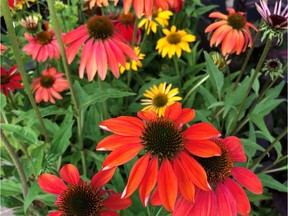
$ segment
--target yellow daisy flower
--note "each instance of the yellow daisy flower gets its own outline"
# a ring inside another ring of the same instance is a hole
[[[155,12],[154,11],[156,10],[153,10],[152,20],[150,20],[145,17],[139,22],[138,27],[140,28],[144,26],[145,26],[145,28],[147,35],[150,34],[151,30],[155,33],[157,32],[157,28],[159,24],[161,27],[165,27],[169,25],[169,23],[168,21],[173,14],[172,12],[168,10],[164,11],[160,8]]]
[[[196,38],[195,36],[191,34],[187,34],[185,30],[180,30],[176,31],[176,26],[173,25],[170,32],[168,29],[163,29],[163,32],[166,36],[158,40],[157,43],[156,49],[158,49],[158,53],[162,53],[162,57],[164,58],[168,53],[168,58],[172,58],[175,54],[176,53],[178,57],[181,57],[182,51],[183,50],[189,53],[191,52],[188,41],[189,42],[193,42],[197,39]]]
[[[172,85],[173,84],[169,84],[166,88],[166,82],[162,83],[157,87],[156,85],[155,85],[148,90],[147,89],[143,95],[149,99],[142,99],[141,102],[142,105],[147,105],[141,110],[151,110],[156,112],[159,116],[163,116],[165,111],[166,107],[171,105],[178,101],[182,100],[182,98],[178,96],[176,96],[179,92],[178,88],[171,89]]]
[[[135,45],[134,50],[135,52],[138,57],[138,60],[137,61],[129,59],[126,60],[126,64],[124,68],[121,64],[119,64],[120,66],[120,70],[121,74],[124,73],[125,70],[128,71],[130,70],[130,68],[135,71],[138,71],[138,67],[142,67],[141,59],[142,60],[143,60],[145,56],[146,55],[140,52],[140,48],[136,46]]]

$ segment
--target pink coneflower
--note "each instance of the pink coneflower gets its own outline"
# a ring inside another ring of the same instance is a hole
[[[23,47],[23,51],[25,51],[27,55],[32,55],[33,59],[38,61],[39,62],[43,62],[47,60],[48,58],[53,59],[58,59],[60,58],[60,54],[59,47],[57,41],[55,37],[55,34],[53,30],[49,31],[42,31],[37,34],[34,36],[27,34],[29,33],[24,33],[25,38],[27,39],[29,43]]]
[[[237,214],[244,215],[249,215],[251,207],[250,206],[249,200],[245,192],[241,186],[243,186],[248,190],[256,194],[261,194],[263,191],[262,183],[254,173],[248,169],[243,167],[238,167],[233,164],[236,162],[246,162],[246,157],[241,142],[237,137],[231,136],[224,139],[217,138],[211,140],[221,148],[222,152],[221,156],[206,158],[194,157],[196,161],[202,165],[207,173],[208,181],[213,188],[211,191],[204,191],[198,188],[195,191],[195,201],[193,204],[182,197],[179,198],[175,206],[175,210],[172,216],[194,215],[225,216],[236,216]]]
[[[48,193],[57,195],[55,203],[57,210],[48,214],[48,216],[72,216],[76,215],[99,216],[118,216],[118,214],[114,211],[128,208],[133,203],[130,198],[121,199],[121,194],[108,189],[105,190],[101,188],[106,184],[114,170],[104,171],[96,173],[93,177],[90,183],[81,179],[78,169],[73,164],[67,164],[61,168],[60,173],[61,178],[51,174],[41,174],[38,179],[38,183],[41,189]],[[64,181],[68,183],[67,186]]]
[[[81,54],[81,58],[80,62],[79,73],[80,78],[83,78],[84,74],[84,70],[86,69],[89,82],[92,81],[95,75],[98,71],[100,79],[103,80],[105,79],[107,73],[108,65],[116,78],[120,77],[119,76],[119,63],[124,67],[126,63],[126,55],[133,60],[138,60],[138,58],[134,51],[124,40],[118,31],[115,31],[115,28],[112,22],[107,18],[103,16],[95,16],[90,18],[85,25],[82,25],[76,29],[69,32],[65,35],[63,39],[64,43],[68,46],[66,51],[69,65],[72,62],[79,50],[84,43],[84,47]]]
[[[3,55],[5,50],[9,49],[1,43],[0,44],[0,54]]]
[[[4,67],[1,67],[1,88],[1,92],[8,96],[8,91],[14,92],[15,90],[15,88],[23,88],[22,84],[19,81],[23,80],[18,72],[16,72],[17,68],[17,65],[13,65],[7,72]]]
[[[62,99],[62,96],[58,93],[68,89],[68,81],[64,78],[63,77],[64,73],[58,73],[55,67],[48,67],[47,69],[42,72],[42,77],[36,78],[33,79],[33,92],[37,92],[35,94],[35,98],[37,103],[41,102],[42,100],[46,102],[49,101],[52,103],[56,103],[55,102],[54,98],[58,99]]]

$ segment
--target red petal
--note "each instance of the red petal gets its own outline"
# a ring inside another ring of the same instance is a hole
[[[62,212],[61,211],[57,211],[55,212],[50,213],[46,216],[61,216],[62,214]]]
[[[43,174],[38,177],[38,183],[41,189],[48,193],[57,194],[61,194],[67,187],[62,180],[58,177],[54,175],[50,174]]]
[[[205,171],[203,167],[194,159],[190,156],[184,152],[180,152],[178,155],[182,165],[185,170],[186,170],[187,174],[194,184],[200,188],[201,189],[207,191],[211,190],[210,186],[207,180],[207,176]]]
[[[137,116],[143,120],[147,121],[147,122],[158,118],[158,116],[154,111],[150,110],[144,110],[146,111],[141,111],[137,112]]]
[[[91,181],[91,185],[95,188],[99,188],[105,185],[106,183],[110,181],[110,180],[113,176],[115,172],[117,167],[113,167],[111,168],[106,170],[102,170],[95,174],[93,177]]]
[[[158,188],[159,187],[156,187],[152,194],[150,201],[151,205],[158,206],[162,205],[162,203],[159,195]]]
[[[120,210],[128,208],[132,203],[132,201],[130,197],[126,198],[121,198],[121,193],[114,193],[116,194],[112,194],[108,197],[102,202],[103,206],[107,208],[107,209],[114,210]]]
[[[174,120],[178,119],[182,112],[182,106],[179,102],[175,102],[175,103],[167,107],[166,108],[164,112],[164,118],[168,118]]]
[[[137,144],[137,143],[135,144],[129,144],[117,149],[110,153],[104,161],[103,164],[103,169],[105,170],[108,168],[121,165],[129,161],[138,154],[141,149],[143,149],[143,145],[141,144]]]
[[[143,178],[139,188],[139,196],[142,203],[145,207],[147,206],[149,197],[151,192],[155,186],[156,182],[157,182],[158,172],[158,157],[153,157],[149,162],[146,172]]]
[[[177,178],[178,183],[178,187],[180,192],[184,198],[192,203],[194,201],[195,187],[192,181],[187,174],[185,169],[183,167],[179,159],[175,158],[173,161],[173,166],[175,174]]]
[[[250,210],[251,210],[249,201],[247,196],[245,192],[242,188],[241,186],[231,179],[229,178],[227,178],[224,183],[224,184],[230,191],[234,197],[236,202],[237,208],[237,212],[242,215],[249,215]]]
[[[128,179],[128,182],[122,194],[122,198],[129,197],[137,188],[141,182],[145,173],[147,169],[148,163],[150,158],[150,154],[146,154],[138,160],[133,166]]]
[[[216,187],[216,192],[218,207],[218,214],[216,215],[222,216],[233,215],[237,215],[236,201],[231,193],[228,188],[225,187],[222,183],[218,183]]]
[[[212,216],[216,215],[217,207],[217,200],[215,194],[213,190],[209,191],[205,191],[198,189],[195,196],[195,202],[192,210],[190,215],[205,216],[211,215]]]
[[[116,134],[126,136],[141,136],[143,131],[144,123],[142,123],[143,125],[143,127],[141,128],[136,124],[131,121],[131,118],[136,122],[140,120],[136,117],[130,117],[126,119],[128,120],[124,120],[123,115],[122,119],[114,118],[102,121],[99,126],[104,130],[107,130],[115,133]]]
[[[104,139],[99,142],[96,148],[96,150],[100,151],[105,150],[114,150],[127,144],[135,143],[139,143],[143,140],[138,137],[133,136],[131,137],[127,136],[123,136],[115,134],[109,136],[104,138]]]
[[[246,158],[241,141],[236,137],[234,136],[230,136],[223,139],[223,141],[224,145],[228,147],[230,154],[233,160],[233,161],[238,162],[246,162]]]
[[[160,167],[158,178],[158,193],[164,207],[169,211],[173,211],[178,191],[178,186],[177,179],[169,160],[165,158],[165,160],[164,158]]]
[[[71,164],[66,164],[68,165],[63,166],[60,171],[60,175],[63,180],[71,185],[75,185],[79,183],[80,177],[79,171],[78,170],[75,166]]]
[[[103,210],[105,211],[101,211],[100,215],[103,216],[119,216],[119,214],[113,211],[107,210]]]
[[[172,214],[172,216],[185,216],[192,215],[191,211],[193,207],[193,203],[192,203],[188,201],[184,198],[181,196],[179,196],[175,204],[175,206],[174,210]]]
[[[208,123],[202,122],[203,123],[198,123],[193,125],[183,132],[183,134],[186,139],[195,140],[202,140],[209,139],[221,136],[221,134],[215,127]]]
[[[243,186],[253,193],[257,194],[261,194],[263,193],[263,189],[262,184],[260,180],[253,172],[246,168],[240,167],[234,167],[232,171],[232,176]]]
[[[184,108],[182,111],[181,115],[177,118],[176,122],[179,124],[183,124],[182,125],[186,124],[194,119],[195,115],[195,110],[193,109],[188,108]]]
[[[204,157],[205,158],[215,156],[219,156],[223,153],[222,152],[218,145],[213,142],[209,140],[191,140],[185,143],[185,147],[190,153],[200,157]]]

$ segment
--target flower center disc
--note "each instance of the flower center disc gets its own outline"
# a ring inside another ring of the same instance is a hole
[[[7,75],[1,75],[1,85],[4,85],[9,83],[10,79],[11,78]]]
[[[272,21],[273,28],[274,27],[278,25],[282,25],[281,24],[286,22],[287,20],[288,19],[284,17],[279,15],[277,15],[273,14],[269,16]]]
[[[51,86],[53,85],[55,81],[53,77],[49,75],[48,75],[41,77],[40,82],[41,86],[47,88],[53,87]]]
[[[53,36],[50,32],[46,31],[41,31],[43,32],[39,32],[35,37],[37,42],[41,44],[41,45],[45,45],[50,43],[52,41],[53,37]]]
[[[181,35],[179,33],[175,32],[176,33],[172,33],[168,35],[167,40],[170,44],[178,44],[181,40]]]
[[[271,62],[269,62],[269,66],[271,70],[275,70],[275,71],[279,69],[279,62],[278,62],[275,60],[271,60]]]
[[[126,25],[130,25],[134,23],[135,19],[134,15],[133,14],[129,12],[130,13],[125,14],[123,13],[119,18],[121,24]]]
[[[102,199],[101,195],[99,193],[93,186],[89,185],[72,185],[67,189],[61,195],[60,201],[58,206],[58,210],[63,214],[60,215],[69,216],[99,216],[103,207],[101,203]]]
[[[155,96],[152,100],[152,104],[156,107],[162,107],[166,105],[168,101],[168,97],[166,95],[162,94],[159,94]]]
[[[222,142],[222,141],[218,139],[214,139],[213,142],[217,144],[220,148],[222,152],[222,156],[216,156],[208,158],[203,158],[195,156],[195,159],[202,165],[205,170],[207,174],[209,184],[210,183],[217,183],[224,180],[231,175],[231,173],[233,166],[233,162],[231,158],[230,154],[227,148]]]
[[[243,29],[246,24],[246,19],[241,14],[237,13],[234,13],[228,16],[228,24],[234,29],[240,30]]]
[[[114,26],[112,22],[107,18],[103,16],[96,16],[89,18],[87,22],[87,28],[89,33],[91,37],[93,37],[96,39],[100,39],[104,40],[112,36],[114,31]]]
[[[167,158],[171,160],[173,159],[175,154],[182,150],[184,148],[182,132],[178,130],[174,122],[168,119],[160,118],[148,122],[142,136],[144,148],[148,153],[149,151],[152,155],[156,155],[160,158]]]

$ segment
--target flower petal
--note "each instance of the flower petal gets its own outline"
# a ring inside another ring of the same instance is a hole
[[[106,170],[102,170],[95,174],[92,179],[90,184],[95,188],[99,188],[105,185],[113,176],[115,172],[117,167],[113,167],[111,168]]]
[[[164,118],[168,118],[169,119],[174,120],[178,119],[182,112],[182,106],[179,102],[175,102],[175,103],[167,107],[166,108],[164,114]]]
[[[208,123],[202,122],[203,123],[198,123],[193,125],[183,132],[183,134],[186,139],[195,140],[202,140],[209,139],[221,136],[221,133],[212,125]]]
[[[119,214],[113,211],[108,210],[105,210],[101,211],[100,215],[103,216],[119,216]]]
[[[121,198],[121,193],[115,193],[108,196],[103,202],[102,200],[102,205],[108,209],[113,210],[120,210],[128,208],[132,203],[132,201],[130,197],[126,198]]]
[[[60,171],[60,175],[63,180],[71,185],[75,185],[79,183],[80,177],[79,171],[78,170],[75,166],[71,164],[67,164],[62,167]]]
[[[246,162],[246,158],[241,141],[236,137],[234,136],[230,136],[223,139],[223,141],[224,145],[228,147],[230,154],[233,160],[233,161],[238,162]]]
[[[205,191],[198,189],[196,191],[195,198],[195,202],[192,210],[190,215],[205,216],[216,215],[217,207],[217,200],[215,194],[213,190],[209,191]]]
[[[213,142],[209,140],[191,140],[187,142],[185,142],[185,149],[187,149],[190,153],[200,157],[205,157],[219,156],[223,153],[222,152],[218,145]]]
[[[62,212],[61,211],[57,211],[55,212],[50,213],[46,216],[61,216],[62,214]]]
[[[190,202],[186,200],[183,196],[179,196],[176,202],[174,210],[172,214],[172,216],[187,216],[192,215],[191,211],[193,207],[193,203]]]
[[[156,187],[152,194],[150,201],[151,205],[155,206],[159,206],[162,205],[162,202],[159,195],[158,188],[159,187]]]
[[[222,216],[233,215],[237,215],[236,201],[235,200],[229,189],[221,183],[218,183],[216,186],[216,192],[218,208],[218,214],[216,215]]]
[[[158,118],[158,116],[154,111],[150,110],[144,110],[146,111],[141,111],[137,112],[137,116],[143,120],[147,121],[147,122],[152,120]]]
[[[55,194],[61,194],[67,187],[62,180],[58,177],[54,175],[50,174],[41,174],[38,178],[38,183],[41,189],[48,193]]]
[[[195,110],[193,109],[188,108],[184,108],[183,110],[182,108],[182,112],[181,114],[176,120],[176,121],[178,124],[182,124],[182,125],[186,124],[194,119],[195,115]]]

